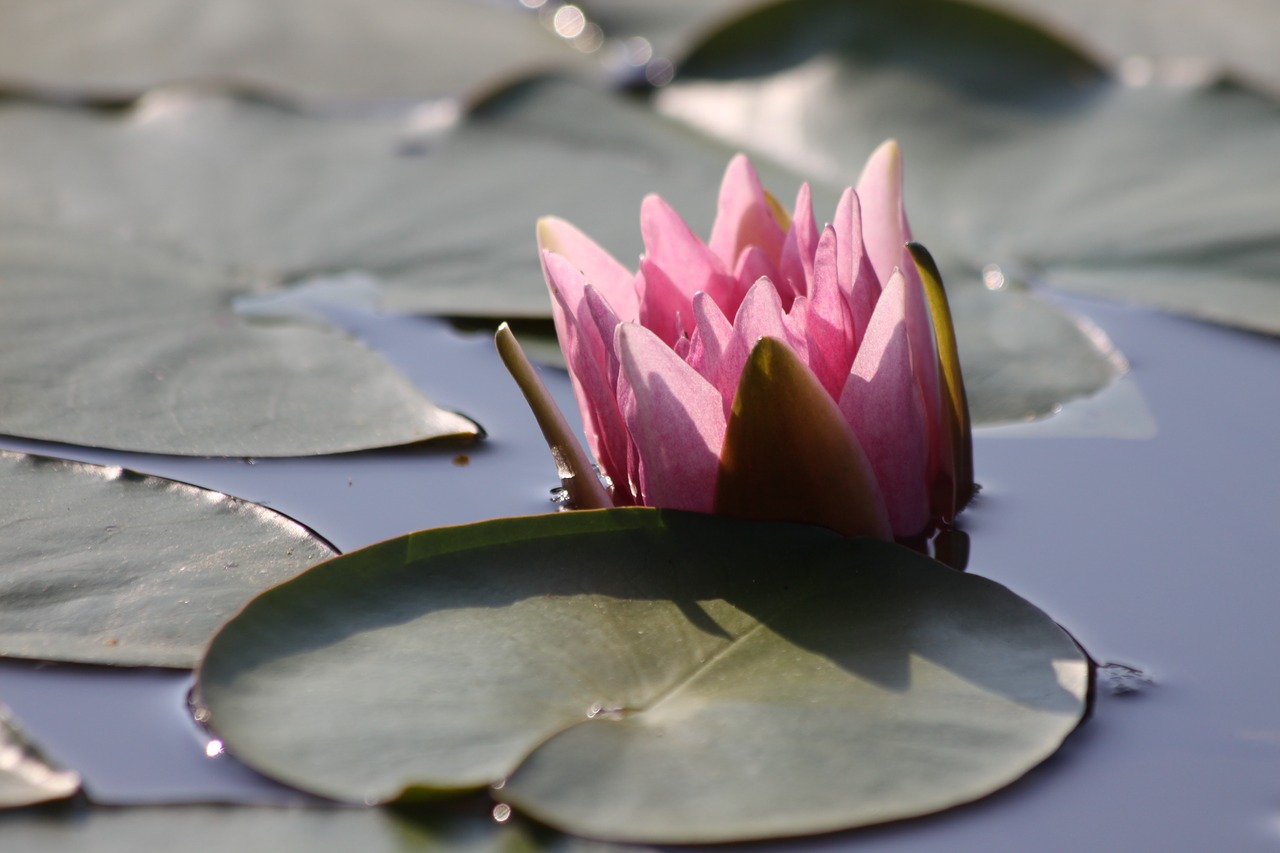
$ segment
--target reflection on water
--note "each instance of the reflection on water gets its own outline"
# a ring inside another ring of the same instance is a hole
[[[1280,420],[1275,341],[1141,310],[1066,299],[1069,308],[1092,317],[1133,361],[1129,380],[1154,428],[1120,439],[1112,431],[1063,429],[1082,412],[1124,423],[1126,401],[1100,399],[1070,406],[1056,419],[1020,426],[1017,441],[1003,428],[976,431],[976,468],[983,490],[959,521],[972,543],[968,571],[998,580],[1052,614],[1100,661],[1119,661],[1132,672],[1108,669],[1094,715],[1057,755],[1017,784],[984,802],[935,817],[861,832],[777,845],[777,849],[892,851],[1274,849],[1280,743],[1276,723],[1280,684],[1273,674],[1280,581],[1269,540],[1280,512],[1280,460],[1273,426]],[[440,322],[383,316],[351,307],[335,311],[341,322],[376,347],[439,402],[464,410],[485,425],[490,438],[465,451],[470,464],[457,465],[458,449],[394,451],[324,459],[240,461],[180,459],[57,447],[7,438],[3,444],[164,474],[266,503],[317,529],[344,551],[423,527],[556,510],[547,491],[559,484],[536,424],[485,335],[463,336]],[[210,742],[185,715],[186,675],[151,671],[124,672],[0,663],[0,696],[56,759],[83,772],[90,793],[114,803],[146,798],[268,800],[291,796],[238,767],[230,756],[207,757]],[[547,370],[547,383],[565,411],[576,411],[566,375]],[[1154,671],[1161,686],[1133,702],[1133,687]]]

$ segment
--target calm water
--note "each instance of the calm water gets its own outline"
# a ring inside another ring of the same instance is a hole
[[[1101,689],[1095,714],[1056,756],[1009,789],[980,803],[927,819],[781,846],[839,850],[1268,850],[1280,848],[1280,680],[1276,675],[1280,581],[1273,541],[1280,516],[1280,361],[1276,341],[1101,302],[1063,301],[1104,328],[1133,364],[1128,386],[1112,392],[1116,406],[1136,406],[1151,417],[1144,438],[1057,435],[1087,425],[1106,429],[1105,406],[1077,406],[1040,425],[980,430],[976,438],[977,473],[984,491],[962,519],[973,540],[970,570],[999,580],[1051,613],[1098,659],[1138,668],[1142,677],[1117,668]],[[311,526],[344,551],[423,527],[547,511],[555,474],[533,421],[484,337],[462,337],[438,322],[349,311],[342,322],[379,349],[439,402],[476,417],[490,433],[482,445],[301,460],[199,460],[105,452],[5,439],[2,446],[131,467],[221,490],[274,507]],[[300,796],[260,779],[209,744],[185,713],[186,673],[112,670],[0,662],[0,695],[50,753],[83,774],[88,792],[99,802],[292,802]],[[572,411],[567,378],[549,370],[551,388]]]

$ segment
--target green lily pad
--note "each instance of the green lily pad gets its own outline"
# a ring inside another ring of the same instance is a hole
[[[533,222],[550,213],[578,222],[625,263],[642,252],[637,213],[644,194],[660,192],[706,234],[712,219],[719,181],[733,149],[658,116],[641,102],[556,80],[536,80],[509,89],[487,101],[450,131],[423,137],[401,121],[320,120],[252,101],[159,92],[113,120],[88,111],[10,102],[0,109],[0,218],[93,233],[107,242],[125,237],[140,250],[193,259],[250,289],[268,289],[334,270],[363,270],[383,282],[382,304],[389,309],[456,316],[548,317],[550,306],[534,247]],[[1064,400],[1093,393],[1113,376],[1112,365],[1062,312],[1012,290],[994,296],[983,290],[956,308],[974,416],[979,421],[1020,419],[1049,411]],[[857,178],[853,168],[815,185],[815,205],[821,217],[834,211],[838,187]],[[761,159],[762,178],[779,195],[791,194],[804,178]]]
[[[430,98],[472,93],[529,71],[559,68],[593,69],[589,58],[540,27],[536,16],[518,6],[462,0],[279,0],[266,4],[250,0],[127,0],[106,4],[85,0],[51,0],[39,3],[0,4],[0,85],[10,90],[86,98],[128,99],[162,84],[195,81],[233,87],[248,87],[307,100],[369,98]]]
[[[306,116],[261,102],[181,91],[155,92],[120,114],[11,101],[0,103],[0,220],[83,232],[208,266],[239,282],[244,290],[262,291],[332,271],[363,270],[385,283],[383,304],[393,309],[452,315],[550,317],[550,303],[539,269],[533,229],[537,218],[551,212],[598,224],[601,238],[625,259],[640,254],[638,209],[645,193],[659,191],[709,223],[729,149],[656,116],[641,103],[558,80],[537,80],[509,89],[482,104],[456,129],[423,135],[412,118],[377,121]],[[780,186],[796,186],[801,179],[784,170],[765,168],[765,176]]]
[[[602,245],[630,266],[642,250],[638,224],[639,202],[647,192],[659,192],[702,234],[708,234],[720,179],[731,150],[670,125],[635,103],[561,84],[544,82],[511,89],[444,142],[437,163],[450,169],[441,186],[461,182],[450,211],[475,211],[423,236],[429,255],[440,262],[416,278],[397,277],[388,288],[384,303],[397,310],[470,315],[544,316],[549,306],[524,237],[530,217],[552,213],[581,225]],[[1018,288],[994,293],[980,287],[959,287],[953,302],[973,417],[978,422],[1014,421],[1048,413],[1064,401],[1093,394],[1117,375],[1114,353],[1100,350],[1069,315]],[[835,172],[780,169],[765,158],[757,160],[765,185],[782,198],[795,191],[805,175],[815,182],[815,210],[820,220],[833,214],[839,188],[855,181],[862,164]],[[519,157],[508,154],[512,139],[522,141]],[[483,220],[488,230],[479,233],[470,223]],[[491,273],[476,276],[480,263]]]
[[[1280,30],[1280,7],[1268,0],[1224,0],[1211,4],[1188,0],[1076,0],[1066,3],[1049,0],[982,0],[1052,27],[1119,68],[1121,75],[1135,85],[1193,85],[1215,75],[1230,75],[1274,94],[1280,94],[1280,54],[1275,49],[1273,34]]]
[[[130,471],[4,451],[0,456],[0,472],[6,496],[0,519],[5,534],[0,545],[0,656],[118,665],[191,667],[219,625],[256,593],[334,555],[334,550],[304,527],[267,509],[215,492]]]
[[[4,705],[0,705],[0,809],[14,808],[69,798],[79,790],[80,782],[78,774],[60,769],[43,756],[38,748],[26,738],[15,719]]]
[[[446,853],[533,853],[537,850],[602,853],[606,849],[537,830],[513,821],[497,824],[487,812],[405,816],[385,809],[327,807],[305,808],[273,808],[211,805],[137,808],[51,807],[0,814],[0,829],[11,848],[26,853],[62,853],[69,850],[115,853],[173,849],[177,838],[203,853],[242,853],[246,850],[305,851],[312,853],[410,853],[414,851],[442,851]]]
[[[652,55],[677,62],[708,33],[744,10],[761,5],[762,0],[701,0],[693,4],[686,0],[585,0],[581,4],[592,21],[601,26],[607,35],[617,38],[640,38],[647,42]],[[631,57],[632,61],[644,56],[644,45],[635,45],[640,53]]]
[[[1046,34],[991,11],[947,0],[871,0],[853,6],[836,0],[779,3],[741,19],[704,43],[685,66],[685,75],[658,98],[661,111],[729,141],[768,153],[794,168],[822,174],[848,174],[884,137],[898,137],[907,155],[907,203],[917,237],[934,251],[959,302],[984,290],[1028,281],[1134,300],[1260,331],[1280,334],[1280,208],[1273,202],[1280,189],[1280,108],[1268,100],[1230,87],[1188,91],[1125,87]],[[1016,325],[998,324],[992,337],[1021,333]],[[960,333],[967,369],[973,337]],[[767,54],[753,48],[762,38],[773,46]]]
[[[474,436],[479,430],[471,420],[434,406],[405,376],[349,335],[316,324],[252,321],[235,313],[231,302],[243,288],[234,279],[192,261],[89,235],[44,229],[8,228],[0,236],[0,381],[7,392],[0,413],[0,433],[99,447],[176,454],[232,456],[288,456],[343,452],[412,443],[447,436]]]
[[[717,841],[816,832],[918,815],[976,799],[1013,781],[1054,751],[1084,713],[1089,664],[1077,645],[1044,614],[994,582],[952,570],[893,544],[842,538],[819,528],[761,524],[669,511],[628,509],[558,514],[431,530],[388,541],[329,562],[259,596],[218,633],[198,672],[198,701],[229,750],[258,770],[306,790],[354,802],[389,802],[504,783],[494,796],[559,829],[592,837],[646,841]]]

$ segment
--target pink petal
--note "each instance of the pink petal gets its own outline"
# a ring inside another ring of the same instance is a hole
[[[674,209],[660,197],[652,194],[644,198],[641,209],[641,228],[648,263],[662,270],[681,293],[689,300],[697,291],[706,291],[722,305],[734,288],[735,280],[728,274],[726,265],[697,237]]]
[[[667,274],[664,270],[653,263],[647,256],[640,259],[640,269],[636,286],[640,296],[639,323],[653,331],[670,346],[690,329],[685,324],[691,324],[691,294],[685,293]]]
[[[819,241],[813,271],[813,281],[810,291],[808,318],[806,330],[810,367],[833,399],[838,399],[849,374],[855,351],[853,320],[848,302],[837,281],[837,237],[834,228],[826,226]]]
[[[723,378],[723,361],[733,335],[733,326],[712,299],[706,293],[698,293],[693,300],[693,312],[695,327],[686,361],[693,369],[719,389],[727,404],[731,401],[734,390],[733,380]]]
[[[610,345],[605,348],[603,365],[604,386],[607,390],[606,396],[613,402],[612,406],[601,405],[600,423],[605,432],[603,443],[607,454],[596,457],[601,469],[617,484],[621,484],[614,494],[615,503],[619,505],[632,502],[628,497],[626,466],[630,442],[616,397],[620,367],[614,346]],[[595,337],[612,343],[619,320],[608,304],[590,284],[584,290],[583,306],[579,311],[579,323],[584,329],[593,325]]]
[[[852,236],[856,233],[860,234],[860,216],[857,197],[851,188],[845,188],[839,200],[832,225],[836,235],[834,267],[838,284],[847,301],[850,297],[854,281],[855,268],[854,247],[856,242]],[[815,268],[818,262],[815,257]]]
[[[781,278],[777,267],[759,247],[749,246],[743,251],[736,264],[734,274],[740,285],[748,285],[741,288],[743,296],[752,285],[761,278],[767,278],[776,285]],[[783,287],[777,287],[779,295],[782,299],[784,310],[788,310],[793,299],[800,294]]]
[[[901,274],[894,274],[884,289],[838,404],[866,452],[886,502],[893,534],[901,539],[923,533],[930,524],[930,479],[928,475],[929,438],[924,406],[914,374],[906,320],[906,284]]]
[[[634,275],[605,250],[567,221],[554,217],[543,217],[537,224],[537,239],[540,250],[553,252],[565,258],[582,273],[586,280],[596,287],[619,315],[630,320],[638,316],[638,302],[633,285]]]
[[[553,318],[569,371],[583,424],[584,434],[594,457],[606,474],[615,479],[625,473],[626,451],[626,434],[615,396],[615,380],[610,374],[613,328],[618,323],[608,306],[585,281],[581,273],[561,256],[543,251],[544,272],[552,297]],[[607,329],[609,348],[605,350],[602,326]]]
[[[747,246],[758,246],[775,265],[780,258],[785,234],[773,212],[755,169],[746,156],[738,153],[729,163],[721,187],[717,213],[708,245],[713,253],[728,267],[733,265]]]
[[[760,279],[749,290],[738,311],[733,323],[733,333],[723,358],[718,386],[729,391],[726,397],[726,413],[744,365],[751,351],[761,337],[773,337],[787,343],[804,362],[808,360],[808,342],[786,323],[780,299],[772,283],[766,279]]]
[[[868,253],[879,281],[886,282],[895,268],[902,268],[907,275],[914,271],[906,254],[905,244],[910,238],[902,201],[902,162],[901,151],[895,140],[889,140],[876,149],[868,160],[857,185],[857,192],[861,201],[863,217],[862,230]]]
[[[640,325],[625,323],[618,326],[615,343],[621,366],[619,381],[619,402],[638,457],[638,490],[644,505],[705,512],[711,511],[721,446],[724,438],[725,420],[720,393],[680,358],[654,334]]]
[[[856,349],[864,334],[881,291],[881,282],[871,264],[865,247],[863,230],[864,224],[860,199],[856,192],[847,189],[837,211],[836,221],[838,268],[842,275],[842,283],[849,306],[853,325],[853,344]]]
[[[813,212],[810,186],[804,182],[798,192],[791,226],[784,242],[780,264],[782,274],[792,291],[798,295],[809,293],[813,276],[814,258],[819,236]]]

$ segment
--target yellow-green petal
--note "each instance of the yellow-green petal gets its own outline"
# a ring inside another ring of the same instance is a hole
[[[930,253],[920,244],[912,242],[907,245],[923,281],[936,339],[940,370],[945,385],[955,469],[956,511],[962,508],[972,494],[974,486],[971,425],[954,326],[940,272]]]

